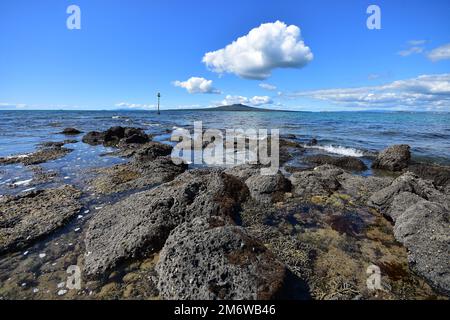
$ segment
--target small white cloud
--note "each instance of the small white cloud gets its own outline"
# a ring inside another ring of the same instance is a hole
[[[312,61],[313,55],[309,47],[305,45],[301,37],[300,28],[294,25],[287,26],[284,22],[276,21],[277,22],[261,24],[259,27],[253,29],[246,35],[239,38],[224,48],[214,51],[206,53],[202,60],[209,69],[217,73],[233,73],[243,78],[252,79],[266,79],[271,76],[272,70],[276,68],[300,68]]]
[[[434,62],[442,60],[450,59],[450,43],[444,45],[434,49],[430,52],[427,55],[430,60]]]
[[[412,40],[408,41],[408,44],[411,46],[418,46],[423,45],[427,43],[427,40]]]
[[[416,47],[412,47],[405,50],[399,51],[398,54],[399,55],[404,57],[409,56],[413,54],[419,54],[423,52],[424,50],[424,48],[423,47],[419,47],[415,46]]]
[[[273,85],[266,83],[260,83],[259,86],[260,87],[266,90],[273,91],[277,89],[277,87]]]
[[[201,93],[206,94],[221,94],[221,91],[213,87],[213,81],[200,77],[192,77],[185,81],[178,81],[178,80],[173,82],[173,85],[179,87],[184,88],[191,94]]]
[[[138,104],[134,103],[125,102],[121,102],[116,104],[115,103],[115,107],[121,108],[132,109],[148,109],[155,108],[155,105]]]
[[[253,106],[259,106],[271,104],[273,103],[272,99],[268,96],[255,96],[251,98],[249,98],[242,96],[237,96],[227,95],[224,100],[217,104],[222,105],[243,104]]]

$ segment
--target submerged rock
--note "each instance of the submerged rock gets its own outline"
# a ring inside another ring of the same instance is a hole
[[[0,198],[0,252],[19,249],[24,247],[38,238],[48,234],[60,227],[70,218],[79,212],[81,206],[78,199],[82,193],[70,185],[65,185],[58,188],[44,190],[34,191],[18,196],[5,196]]]
[[[367,170],[367,166],[359,159],[355,157],[351,157],[347,156],[343,157],[335,157],[327,155],[315,155],[304,158],[306,162],[313,163],[317,165],[323,165],[328,164],[336,166],[347,170],[356,171],[362,171]]]
[[[77,135],[82,133],[83,132],[75,128],[65,128],[61,133],[61,134],[70,135]]]
[[[403,145],[395,145],[391,146],[380,152],[372,164],[372,168],[377,169],[383,169],[393,171],[400,171],[408,166],[411,158],[410,147],[409,145]]]
[[[30,154],[24,155],[5,157],[0,157],[0,164],[12,164],[21,163],[25,165],[34,165],[61,158],[73,151],[73,149],[65,148],[58,145],[53,145],[53,144],[49,147],[43,147],[39,149],[35,152]]]
[[[220,170],[194,170],[183,173],[171,182],[162,185],[154,189],[135,194],[115,204],[103,208],[92,219],[86,234],[85,243],[88,254],[85,260],[85,272],[90,275],[100,274],[123,260],[140,256],[161,249],[171,230],[185,221],[189,221],[196,217],[222,216],[232,218],[236,213],[240,203],[248,194],[247,188],[237,179],[225,174]]]
[[[167,299],[197,300],[202,299],[222,299],[231,300],[268,299],[275,298],[282,288],[286,274],[286,270],[283,264],[277,261],[271,253],[263,246],[250,237],[242,227],[227,224],[225,219],[217,217],[206,218],[202,217],[182,224],[172,231],[165,245],[160,254],[160,259],[156,267],[158,274],[158,286],[161,297]]]

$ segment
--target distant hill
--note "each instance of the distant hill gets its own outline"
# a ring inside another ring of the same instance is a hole
[[[243,111],[252,112],[265,112],[276,111],[276,110],[260,108],[247,106],[242,104],[234,104],[232,105],[228,105],[209,108],[194,109],[190,109],[188,110],[203,111],[230,111],[239,112]]]

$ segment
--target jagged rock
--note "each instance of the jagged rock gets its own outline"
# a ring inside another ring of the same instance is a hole
[[[343,170],[329,165],[323,165],[325,166],[320,166],[312,170],[297,172],[293,173],[290,178],[293,188],[293,194],[302,197],[307,197],[317,195],[328,195],[335,191],[339,188],[340,184],[337,178],[339,175],[343,173]]]
[[[24,155],[5,157],[0,157],[0,164],[12,164],[21,163],[25,165],[34,165],[61,158],[74,150],[72,149],[66,148],[58,146],[53,146],[49,147],[44,147],[39,149],[35,152],[30,154]]]
[[[408,249],[408,259],[412,268],[419,274],[425,278],[434,287],[449,295],[450,292],[450,270],[449,266],[450,258],[450,235],[449,231],[450,223],[449,219],[450,215],[449,211],[442,205],[424,200],[421,200],[404,211],[397,219],[394,228],[395,237]]]
[[[409,145],[393,145],[380,152],[372,164],[372,168],[377,169],[383,169],[393,171],[400,171],[408,166],[411,158],[410,147]]]
[[[65,128],[61,133],[61,134],[70,135],[77,135],[82,133],[83,132],[75,128]]]
[[[235,178],[225,174],[220,170],[205,169],[188,171],[179,176],[171,182],[162,185],[154,189],[135,194],[115,204],[102,208],[92,219],[86,234],[85,243],[88,254],[85,260],[85,272],[90,275],[100,274],[123,260],[144,255],[149,252],[161,249],[171,230],[185,221],[189,221],[196,217],[207,216],[217,216],[234,217],[241,202],[248,196],[248,190],[245,185]]]
[[[305,161],[319,165],[330,164],[347,170],[356,171],[362,171],[367,170],[367,166],[359,159],[355,157],[351,157],[347,156],[343,157],[335,157],[327,155],[316,155],[310,156],[305,158]]]
[[[281,291],[286,274],[286,269],[264,246],[252,239],[242,227],[227,224],[223,219],[215,217],[206,218],[202,217],[182,224],[172,231],[160,255],[160,259],[156,267],[158,274],[158,286],[161,297],[165,299],[183,299],[194,300],[225,299],[229,300],[270,299],[275,297]]]
[[[318,140],[314,138],[313,138],[306,144],[309,146],[314,146],[318,144]]]
[[[142,129],[136,128],[116,126],[110,128],[104,132],[100,132],[94,131],[88,132],[82,139],[83,142],[92,145],[97,145],[102,144],[106,146],[121,146],[129,144],[142,144],[148,142],[150,138]]]
[[[67,220],[79,212],[81,206],[78,200],[81,194],[78,190],[68,184],[55,189],[32,191],[19,196],[8,196],[0,197],[0,252],[19,249],[24,247],[38,238],[48,234],[60,227],[64,225]]]
[[[279,171],[276,175],[262,175],[259,173],[255,174],[248,178],[245,182],[250,192],[251,197],[258,201],[266,203],[281,201],[283,198],[285,192],[289,192],[291,189],[291,185],[290,181],[283,176]]]
[[[406,170],[414,173],[423,179],[431,180],[435,186],[439,187],[443,187],[444,189],[448,186],[450,186],[450,166],[444,166],[424,164],[414,164],[409,166]]]
[[[337,176],[340,186],[340,190],[356,199],[360,200],[361,202],[365,203],[372,194],[388,186],[393,182],[393,178],[387,177],[378,177],[370,176],[366,177],[352,174],[345,172]]]
[[[142,162],[151,161],[155,159],[160,156],[168,156],[171,154],[172,150],[172,146],[169,145],[156,142],[148,142],[148,143],[144,145],[140,148],[136,150],[134,154],[134,158],[136,162]]]
[[[413,173],[407,172],[393,181],[391,185],[375,193],[368,201],[368,205],[376,208],[393,219],[394,223],[394,232],[396,239],[408,249],[408,259],[413,270],[425,278],[434,287],[448,294],[450,290],[450,271],[448,262],[450,257],[448,249],[450,244],[450,236],[448,231],[450,226],[449,221],[450,215],[449,211],[450,205],[450,199],[444,194],[435,189],[430,181],[422,180]]]
[[[389,217],[395,222],[398,218],[408,208],[412,206],[422,200],[424,199],[414,193],[408,192],[401,192],[395,196],[387,209],[386,208],[385,214]]]
[[[97,193],[108,194],[133,190],[140,190],[170,181],[178,175],[182,173],[187,169],[187,165],[183,164],[175,165],[169,155],[165,157],[159,157],[150,161],[133,161],[130,163],[116,165],[112,167],[97,169],[98,177],[92,179],[91,184]]]
[[[415,194],[420,197],[427,200],[439,202],[442,200],[442,194],[433,187],[432,183],[421,179],[413,173],[407,172],[393,181],[391,185],[373,194],[368,201],[368,205],[379,209],[382,213],[386,213],[390,207],[396,196],[403,192],[407,192]],[[399,213],[394,213],[396,217]]]
[[[257,201],[265,203],[275,202],[283,200],[283,196],[285,192],[289,192],[291,189],[291,184],[289,180],[285,178],[281,172],[278,172],[274,175],[261,175],[261,166],[246,164],[225,169],[225,173],[234,176],[244,182],[247,186],[250,192],[251,197]]]
[[[225,172],[226,173],[230,175],[234,176],[244,182],[249,178],[252,176],[260,173],[260,166],[248,164],[244,164],[242,165],[234,166],[226,169]]]
[[[103,144],[105,135],[103,132],[93,131],[89,132],[83,136],[82,141],[83,142],[90,145],[94,145],[92,146]]]

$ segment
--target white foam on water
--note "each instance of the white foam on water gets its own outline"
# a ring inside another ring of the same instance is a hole
[[[327,145],[323,146],[317,145],[319,146],[305,146],[305,148],[310,148],[317,149],[325,151],[329,153],[337,154],[347,156],[356,157],[360,157],[364,156],[364,152],[362,150],[358,150],[358,149],[340,146]]]
[[[32,180],[33,179],[27,179],[29,180],[25,180],[14,182],[13,185],[16,186],[26,186],[30,184]]]

